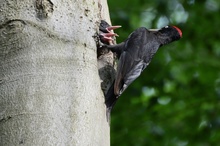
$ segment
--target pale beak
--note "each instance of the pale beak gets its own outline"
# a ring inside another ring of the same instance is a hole
[[[147,29],[150,31],[155,32],[161,30],[159,29]]]

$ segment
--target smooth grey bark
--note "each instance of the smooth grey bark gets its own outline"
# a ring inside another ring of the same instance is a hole
[[[104,104],[104,100],[103,93],[100,86],[101,81],[98,72],[98,67],[96,51],[96,44],[93,36],[98,30],[98,22],[102,19],[109,19],[108,11],[106,1],[92,0],[83,1],[69,0],[64,1],[56,0],[13,0],[0,0],[0,145],[5,146],[14,146],[18,145],[33,146],[50,146],[54,145],[61,146],[106,146],[110,145],[109,125],[106,118],[106,108]]]

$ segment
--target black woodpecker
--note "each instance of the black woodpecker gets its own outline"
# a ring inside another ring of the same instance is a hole
[[[114,81],[108,91],[106,95],[106,101],[105,101],[107,108],[108,112],[110,113],[118,98],[133,81],[138,77],[139,77],[142,72],[149,64],[152,58],[159,48],[164,45],[180,39],[182,36],[182,32],[178,27],[174,26],[166,26],[160,29],[148,29],[144,27],[140,27],[130,34],[128,38],[123,42],[119,44],[115,45],[104,45],[113,52],[116,52],[119,59],[118,63],[116,76]],[[106,44],[101,38],[100,36],[101,41]],[[102,37],[106,37],[102,34],[101,35]],[[112,36],[107,36],[110,37]]]

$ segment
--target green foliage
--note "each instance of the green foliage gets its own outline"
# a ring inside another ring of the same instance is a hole
[[[125,40],[130,33],[135,29],[141,26],[149,28],[156,28],[164,26],[168,24],[174,24],[181,28],[183,33],[183,38],[178,41],[161,48],[153,58],[151,63],[138,79],[130,86],[120,98],[112,112],[111,127],[111,144],[114,146],[215,146],[219,145],[220,139],[220,39],[220,21],[219,17],[220,9],[220,1],[216,0],[203,0],[199,1],[193,0],[171,0],[167,1],[159,0],[152,1],[148,0],[119,0],[121,1],[108,0],[112,22],[115,26],[119,24],[123,27],[115,31],[121,36],[116,40],[119,42]]]

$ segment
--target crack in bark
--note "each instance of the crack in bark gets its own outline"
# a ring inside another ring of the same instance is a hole
[[[0,123],[5,122],[12,118],[11,116],[6,116],[8,117],[2,117],[4,118],[0,119]]]
[[[0,29],[4,28],[4,27],[8,26],[12,27],[13,25],[11,24],[17,21],[19,21],[21,24],[26,25],[25,21],[20,19],[11,19],[13,20],[8,20],[8,21],[0,25]]]
[[[5,29],[9,29],[6,31],[4,31],[6,36],[8,34],[10,33],[7,31],[10,30],[10,32],[18,33],[18,31],[11,31],[14,30],[18,30],[22,31],[22,29],[26,26],[24,25],[28,26],[27,25],[37,29],[47,35],[51,38],[56,38],[54,39],[60,40],[66,42],[71,42],[74,40],[67,38],[62,38],[57,34],[54,33],[48,29],[38,24],[28,20],[16,19],[11,19],[13,20],[8,20],[8,21],[0,25],[0,29]],[[1,34],[1,30],[0,31]]]

